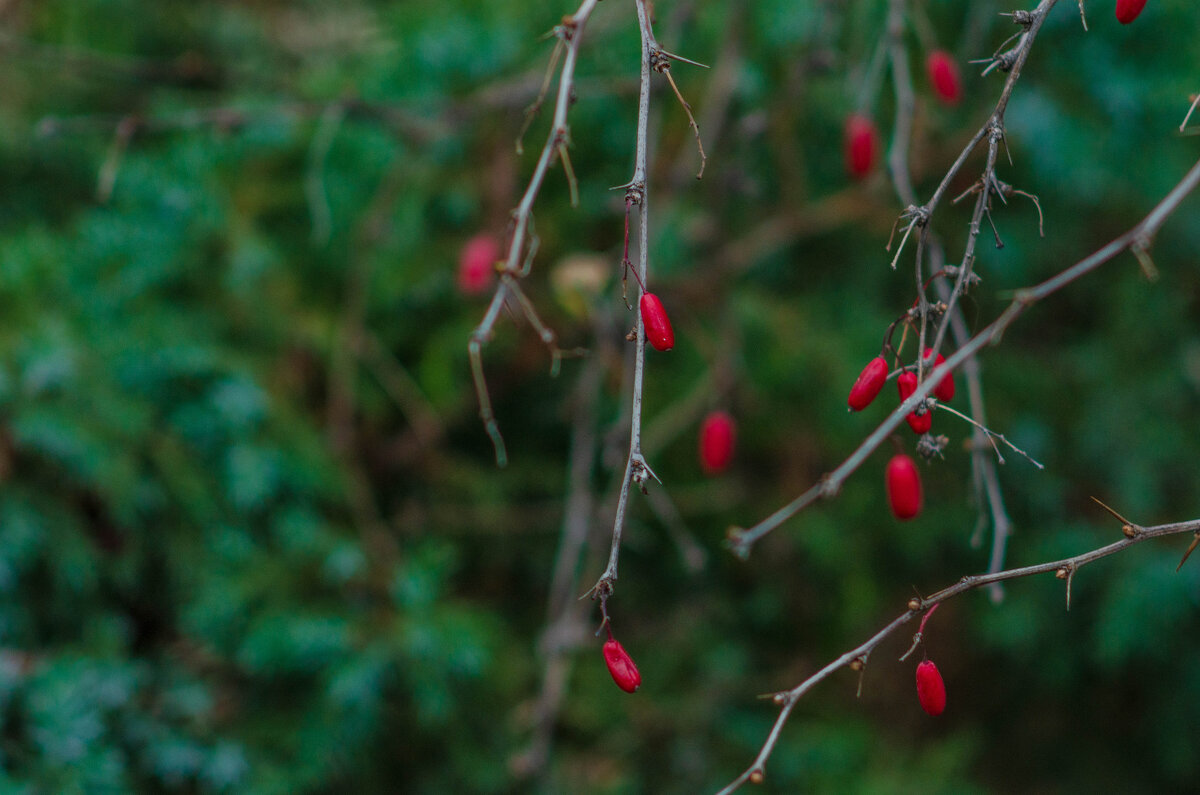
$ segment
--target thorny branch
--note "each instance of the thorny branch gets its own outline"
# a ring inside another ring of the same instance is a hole
[[[892,263],[894,270],[912,228],[920,227],[915,265],[915,273],[918,289],[918,308],[922,322],[919,350],[924,351],[929,303],[924,291],[926,272],[942,273],[944,264],[944,254],[940,240],[932,232],[933,203],[918,208],[908,163],[908,152],[914,113],[915,98],[903,40],[906,0],[892,0],[889,9],[888,30],[889,50],[897,107],[893,140],[888,159],[893,184],[900,199],[907,207],[901,217],[910,219]],[[973,483],[976,503],[980,512],[974,537],[981,543],[983,529],[990,523],[993,530],[993,541],[989,571],[1002,569],[1011,525],[1000,488],[996,461],[986,454],[987,443],[992,441],[992,433],[988,428],[978,361],[971,357],[962,371],[966,384],[973,428],[971,448]],[[992,130],[984,175],[976,184],[974,192],[979,196],[969,230],[969,238],[953,290],[941,279],[934,279],[940,304],[946,308],[932,348],[932,361],[936,360],[947,326],[960,346],[969,336],[968,327],[957,298],[978,278],[969,267],[974,261],[973,251],[980,229],[979,218],[989,208],[992,191],[997,190],[1002,199],[1016,190],[996,179],[994,169],[998,141],[994,131],[1001,130],[1002,114],[1006,100],[1002,100],[980,131]],[[994,602],[1003,600],[1003,587],[996,585],[988,590]],[[979,140],[978,134],[955,163],[960,166]],[[1006,82],[1006,90],[1020,75],[1017,67]],[[1041,209],[1036,197],[1021,191],[1015,191],[1032,199],[1038,208],[1041,230]],[[926,359],[918,359],[918,379],[923,375]],[[1029,35],[1022,43],[1026,53],[1034,38]],[[926,252],[930,267],[925,268]]]
[[[904,0],[891,0],[888,26],[889,48],[898,103],[896,133],[888,159],[894,182],[902,201],[909,203],[904,215],[910,219],[903,238],[917,228],[916,277],[920,326],[919,351],[931,348],[935,358],[949,329],[966,329],[957,303],[973,280],[974,249],[993,194],[1003,195],[994,169],[1004,135],[1004,115],[1017,80],[1043,22],[1058,0],[1042,0],[1035,10],[1015,15],[1022,28],[1013,47],[992,57],[1009,73],[993,112],[960,153],[926,204],[917,207],[907,168],[907,150],[912,118],[912,87],[902,43]],[[940,266],[941,247],[932,235],[930,219],[972,151],[986,139],[988,144],[986,163],[966,245],[953,288],[940,302],[946,304],[942,319],[929,343],[927,326],[932,307],[925,294],[923,266],[926,256]],[[926,359],[918,358],[919,390],[892,413],[838,468],[784,507],[750,529],[730,528],[729,543],[739,556],[746,557],[754,542],[821,497],[834,496],[847,477],[856,470],[908,413],[923,402],[921,396],[928,395],[940,377],[926,371]],[[1007,534],[1008,523],[995,481],[994,466],[976,453],[975,459],[991,508],[997,537]],[[975,421],[986,427],[976,365],[967,369],[972,411]],[[946,374],[982,346],[982,342],[965,355],[966,339],[960,339],[959,349],[936,373]],[[994,547],[993,562],[1002,561],[1003,547]],[[981,433],[975,432],[975,447],[986,444]]]
[[[1034,286],[1018,290],[1014,299],[998,318],[968,340],[940,365],[932,369],[910,397],[899,405],[883,422],[841,465],[804,493],[749,530],[731,527],[728,540],[735,553],[745,558],[755,542],[819,498],[835,495],[842,484],[910,413],[930,394],[937,383],[985,346],[998,344],[1006,330],[1031,306],[1053,294],[1114,258],[1119,253],[1151,239],[1188,194],[1200,184],[1200,160],[1144,219],[1123,235],[1051,278]]]
[[[554,115],[549,133],[524,195],[510,217],[511,235],[506,261],[498,265],[501,275],[496,291],[483,318],[471,335],[468,347],[481,418],[495,449],[497,464],[503,466],[508,462],[505,445],[493,411],[483,370],[481,354],[482,348],[491,338],[495,323],[510,296],[517,298],[525,314],[551,352],[554,372],[565,352],[557,347],[555,334],[539,320],[530,303],[519,288],[517,280],[528,273],[529,256],[527,252],[536,245],[531,229],[533,204],[556,155],[562,159],[575,191],[565,154],[570,139],[567,115],[573,95],[575,65],[585,26],[599,0],[583,0],[576,12],[562,21],[554,30],[556,45],[564,50]]]
[[[644,324],[638,311],[635,329],[634,372],[629,453],[618,497],[608,564],[597,582],[588,593],[594,599],[605,600],[613,591],[613,585],[617,578],[618,559],[631,485],[636,482],[644,488],[645,481],[653,474],[641,451],[641,430],[645,343]],[[633,178],[626,185],[626,204],[637,204],[639,245],[637,271],[640,277],[638,299],[648,280],[648,207],[647,172],[650,82],[655,56],[660,50],[654,37],[644,0],[636,0],[642,46],[641,81]]]
[[[728,795],[748,782],[761,783],[765,775],[765,766],[791,713],[801,698],[816,685],[844,666],[860,672],[865,666],[871,653],[886,639],[901,627],[923,613],[927,616],[941,603],[969,591],[1001,582],[1051,572],[1058,578],[1066,581],[1068,606],[1070,584],[1076,572],[1085,565],[1120,552],[1145,540],[1189,532],[1200,533],[1200,519],[1185,522],[1146,527],[1127,522],[1122,527],[1124,538],[1111,544],[1069,558],[991,573],[963,577],[959,581],[924,598],[914,598],[907,604],[907,609],[863,643],[839,656],[792,689],[775,693],[771,700],[782,708],[768,736],[752,765],[736,779],[720,791],[717,795]]]

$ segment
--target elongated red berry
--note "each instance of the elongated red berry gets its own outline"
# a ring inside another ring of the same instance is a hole
[[[736,438],[736,426],[732,417],[727,412],[717,411],[709,414],[702,423],[699,438],[699,455],[702,468],[707,474],[714,475],[725,470],[732,461]]]
[[[906,420],[914,432],[918,434],[924,434],[930,430],[932,422],[932,412],[926,410],[922,415],[912,411],[907,415]],[[900,398],[902,402],[914,393],[918,385],[917,377],[915,373],[905,371],[899,375],[897,382]]]
[[[860,411],[868,406],[880,392],[886,382],[888,371],[887,363],[883,357],[876,357],[865,366],[856,380],[849,393],[848,402],[851,411]]]
[[[902,521],[914,518],[920,513],[922,506],[922,489],[919,473],[913,460],[903,453],[894,456],[887,465],[885,475],[885,484],[890,507],[895,517]]]
[[[495,276],[495,264],[500,256],[500,248],[496,240],[488,235],[477,235],[466,242],[460,253],[456,281],[459,291],[465,295],[471,296],[486,292],[490,287]]]
[[[651,293],[644,293],[640,301],[640,308],[647,341],[658,351],[670,351],[674,345],[674,333],[668,317],[658,297]]]
[[[1117,20],[1122,24],[1130,24],[1142,11],[1146,4],[1146,0],[1117,0],[1115,12]]]
[[[938,716],[944,711],[946,704],[946,692],[943,679],[935,664],[929,660],[924,660],[916,667],[916,682],[918,698],[923,709],[931,716]]]
[[[619,642],[611,638],[603,645],[603,655],[609,671],[618,687],[627,692],[633,693],[640,687],[641,677],[632,659]]]
[[[844,135],[846,169],[852,178],[861,179],[867,176],[873,169],[878,159],[880,146],[878,133],[873,122],[863,115],[855,114],[848,118],[845,126]]]
[[[927,75],[937,97],[944,103],[948,105],[957,105],[962,98],[962,83],[958,66],[950,54],[943,50],[935,50],[928,55],[926,62],[926,69]]]
[[[933,393],[937,400],[944,403],[951,401],[956,390],[953,372],[943,377],[935,387]],[[945,357],[939,353],[930,368],[937,367],[944,363]],[[931,349],[927,348],[924,355],[925,357],[929,356]]]

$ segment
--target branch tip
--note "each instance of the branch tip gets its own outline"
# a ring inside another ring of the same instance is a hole
[[[1194,535],[1195,537],[1185,552],[1181,560],[1176,569],[1176,573],[1178,573],[1188,558],[1200,543],[1200,531],[1196,531]]]

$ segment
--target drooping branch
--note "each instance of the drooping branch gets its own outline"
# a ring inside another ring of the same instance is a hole
[[[863,643],[845,652],[791,689],[773,694],[772,701],[782,708],[769,734],[753,763],[736,779],[717,794],[728,795],[748,782],[761,783],[765,776],[765,766],[793,709],[804,695],[833,673],[843,668],[861,671],[866,665],[872,652],[886,639],[907,623],[948,600],[972,590],[998,583],[1050,572],[1066,583],[1068,608],[1071,581],[1080,568],[1101,559],[1118,553],[1146,540],[1191,532],[1200,534],[1200,518],[1192,521],[1145,527],[1124,520],[1122,527],[1123,538],[1111,544],[1063,559],[991,573],[967,576],[927,597],[910,599],[906,610],[883,627]]]
[[[574,76],[579,48],[585,27],[599,0],[584,0],[576,11],[552,31],[557,39],[556,46],[564,51],[554,114],[550,130],[525,192],[511,216],[511,235],[506,259],[499,268],[502,275],[485,315],[471,335],[468,347],[481,418],[494,446],[498,466],[504,466],[507,461],[506,448],[493,411],[482,364],[482,348],[491,338],[495,323],[510,296],[521,299],[516,280],[527,274],[529,261],[528,250],[536,245],[531,233],[532,207],[555,157],[564,155],[570,139],[567,115],[574,93]],[[550,349],[555,369],[564,352],[557,347],[554,333],[538,321],[528,301],[523,301],[522,308],[538,330],[539,336]]]
[[[639,298],[649,279],[648,246],[648,232],[649,222],[647,176],[650,84],[655,54],[658,50],[644,0],[636,0],[642,48],[641,79],[633,177],[625,187],[627,208],[632,204],[638,206],[639,246],[637,263]],[[645,350],[645,330],[641,315],[637,313],[635,330],[634,373],[632,392],[630,440],[629,452],[617,502],[609,559],[605,570],[589,593],[595,599],[605,600],[612,592],[617,575],[619,553],[631,486],[636,482],[640,485],[653,475],[641,451],[641,423]]]
[[[1013,301],[994,321],[970,338],[940,365],[932,369],[910,397],[899,405],[859,446],[844,462],[809,489],[752,528],[731,528],[728,537],[731,549],[742,558],[747,557],[755,542],[820,498],[835,495],[845,481],[910,413],[932,392],[937,383],[986,346],[998,344],[1006,330],[1030,307],[1093,271],[1122,252],[1138,246],[1145,247],[1186,196],[1200,184],[1200,161],[1197,161],[1183,178],[1141,222],[1103,247],[1044,282],[1017,291]]]

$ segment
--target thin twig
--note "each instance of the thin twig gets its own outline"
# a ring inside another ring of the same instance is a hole
[[[1200,92],[1190,98],[1191,100],[1191,104],[1179,128],[1181,132],[1185,131],[1188,122],[1191,116],[1200,104]]]
[[[991,439],[1001,441],[1015,452],[1023,456],[1039,469],[1044,470],[1045,466],[1007,439],[1005,435],[993,431],[964,413],[958,411],[943,403],[939,402],[936,406],[957,416],[983,431]],[[997,449],[997,456],[1002,465],[1004,460]]]
[[[513,761],[517,772],[524,776],[533,776],[546,771],[556,724],[566,692],[571,663],[569,651],[589,640],[586,624],[586,612],[573,597],[578,588],[580,561],[586,547],[595,512],[592,482],[596,449],[597,404],[603,372],[602,360],[594,358],[589,360],[580,373],[573,397],[571,443],[562,528],[547,603],[547,628],[543,637],[542,650],[545,660],[541,692],[535,707],[533,735],[527,749]]]
[[[1020,12],[1023,30],[1014,36],[1019,41],[1010,52],[1009,74],[993,112],[963,149],[929,200],[918,208],[907,172],[906,148],[894,146],[888,158],[900,199],[910,206],[914,222],[921,221],[916,266],[918,298],[917,310],[921,321],[919,351],[931,347],[935,357],[951,323],[948,319],[939,325],[932,344],[926,344],[926,326],[930,308],[923,286],[922,270],[923,253],[936,247],[928,222],[953,179],[964,165],[969,155],[982,140],[988,139],[988,156],[979,197],[973,215],[967,245],[943,316],[949,319],[958,315],[957,299],[971,282],[975,247],[991,186],[995,184],[994,167],[1003,133],[1003,118],[1011,95],[1034,40],[1046,16],[1058,0],[1042,0],[1033,12]],[[846,478],[855,471],[906,415],[918,405],[940,379],[924,372],[923,360],[918,358],[919,387],[916,392],[889,416],[851,455],[845,462],[815,485],[750,529],[730,528],[727,535],[731,548],[741,557],[746,557],[755,541],[818,499],[835,495]],[[912,103],[911,77],[905,89],[906,64],[899,64],[904,54],[901,48],[889,50],[893,60],[893,74],[897,76],[897,95],[901,113],[906,102]],[[982,337],[968,353],[962,345],[939,371],[946,374],[986,342]],[[894,0],[890,8],[889,32],[902,25],[902,2]],[[893,42],[898,35],[889,33]]]
[[[669,65],[665,65],[660,70],[667,79],[677,99],[683,108],[689,120],[689,124],[694,133],[695,138],[701,162],[695,179],[702,179],[707,160],[700,133],[699,127],[693,115],[690,104],[685,100],[677,86],[669,69]],[[670,57],[690,63],[694,62],[664,53]]]
[[[1111,544],[1069,558],[987,574],[967,576],[925,598],[913,598],[905,611],[882,628],[862,644],[844,653],[793,688],[773,695],[772,700],[782,708],[767,738],[754,761],[740,776],[716,794],[728,795],[748,782],[761,782],[765,775],[765,766],[792,711],[806,693],[837,670],[853,666],[856,660],[862,660],[898,629],[926,610],[926,618],[935,606],[969,591],[995,583],[1046,573],[1054,573],[1069,583],[1078,569],[1090,563],[1115,554],[1148,539],[1189,532],[1200,532],[1200,519],[1192,521],[1140,528],[1135,536],[1123,538]]]
[[[552,125],[524,195],[512,214],[509,248],[503,269],[507,278],[501,278],[484,317],[471,334],[468,345],[472,374],[480,408],[479,415],[494,446],[497,466],[505,466],[507,462],[506,448],[492,406],[482,365],[482,348],[491,339],[495,323],[516,282],[512,275],[524,276],[528,271],[528,259],[522,256],[529,242],[532,208],[555,154],[569,139],[567,115],[572,99],[576,61],[585,26],[599,0],[584,0],[573,16],[564,18],[562,24],[555,28],[555,34],[564,45],[565,49]],[[553,347],[553,338],[547,341],[545,333],[539,330],[544,341]],[[559,358],[556,348],[551,348],[556,365]]]
[[[603,573],[587,595],[604,600],[612,594],[618,571],[618,560],[631,486],[636,483],[641,487],[652,473],[641,451],[641,432],[645,347],[644,325],[639,311],[636,321],[634,347],[634,373],[630,414],[630,436],[629,451],[617,501],[608,563]],[[639,299],[649,278],[648,261],[648,190],[647,181],[648,137],[652,59],[659,48],[655,40],[644,0],[636,0],[642,46],[641,81],[633,177],[627,185],[626,201],[638,205],[638,236],[639,246],[637,272],[639,276]]]
[[[901,403],[847,459],[818,483],[750,529],[730,528],[729,542],[734,552],[745,558],[755,542],[821,497],[835,495],[842,484],[890,434],[933,390],[940,381],[985,346],[998,344],[1004,333],[1028,308],[1095,270],[1140,240],[1151,239],[1186,196],[1200,184],[1200,161],[1198,161],[1146,217],[1126,233],[1054,276],[1034,286],[1018,290],[1014,299],[996,319],[962,345],[940,365],[932,369],[910,397]]]

